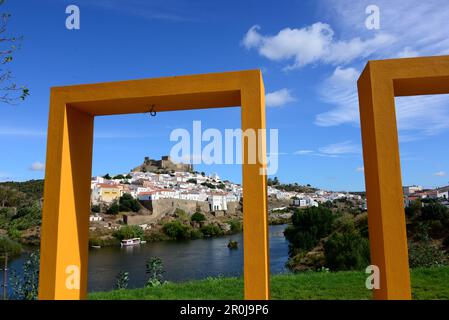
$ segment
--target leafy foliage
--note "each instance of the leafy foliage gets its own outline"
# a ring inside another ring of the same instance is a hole
[[[164,233],[172,239],[179,240],[188,239],[190,236],[190,227],[185,225],[178,221],[172,221],[174,222],[169,222],[165,224],[164,223],[163,229]]]
[[[126,193],[124,194],[119,199],[119,210],[123,212],[130,212],[130,211],[134,212],[138,212],[140,209],[140,205],[138,201],[131,196],[131,194]]]
[[[162,285],[164,282],[163,278],[163,274],[165,273],[163,265],[162,259],[158,257],[152,257],[147,260],[146,265],[146,274],[148,275],[148,279],[146,285],[148,287],[153,287]]]
[[[191,217],[191,221],[197,222],[201,222],[206,220],[206,219],[205,215],[200,212],[195,212]]]
[[[333,233],[324,244],[324,253],[327,267],[334,271],[343,270],[361,270],[369,265],[370,257],[369,243],[367,239],[362,237],[357,229],[353,226],[349,225],[340,232]]]
[[[112,202],[106,211],[107,214],[114,215],[118,214],[120,211],[120,207],[116,200],[113,202]]]
[[[118,230],[113,233],[113,236],[120,240],[126,239],[139,238],[143,238],[144,234],[144,233],[143,229],[139,226],[135,225],[129,226],[130,225],[127,225],[123,226]]]
[[[120,271],[116,277],[115,289],[119,289],[118,290],[127,288],[129,283],[129,274],[128,272]]]
[[[20,244],[17,242],[12,240],[5,237],[0,237],[0,258],[2,258],[7,254],[8,256],[12,256],[20,253],[22,248]]]
[[[207,224],[209,225],[205,225],[200,229],[202,233],[206,236],[210,237],[219,236],[223,234],[223,232],[221,228],[217,225],[213,224]]]
[[[230,223],[231,228],[231,232],[234,233],[239,232],[243,230],[243,225],[241,221],[237,219],[233,219],[228,221],[229,225]]]
[[[331,232],[334,220],[334,215],[331,210],[321,206],[319,207],[312,207],[304,209],[296,209],[292,217],[292,223],[294,223],[285,229],[284,234],[290,244],[290,255],[294,254],[296,250],[303,250],[308,251],[318,244],[319,240],[327,235]]]
[[[13,82],[13,73],[5,67],[13,61],[13,55],[20,47],[21,42],[23,38],[6,34],[8,24],[11,14],[7,13],[0,13],[0,63],[1,67],[0,72],[0,91],[2,92],[0,95],[0,102],[11,104],[15,104],[17,101],[24,100],[30,94],[28,88],[24,86],[20,86]],[[4,1],[0,1],[0,5],[2,5]]]
[[[23,265],[22,277],[14,270],[12,271],[11,280],[11,285],[13,293],[11,298],[17,300],[37,300],[38,294],[38,285],[40,257],[39,251],[31,253],[29,257]]]
[[[433,202],[435,203],[430,203],[423,206],[421,210],[421,216],[422,220],[438,220],[443,221],[448,224],[449,220],[449,211],[447,207],[437,202]]]
[[[44,180],[28,180],[30,181],[18,182],[12,182],[12,181],[0,183],[0,188],[3,187],[7,187],[21,193],[25,194],[28,199],[33,200],[38,200],[42,198],[43,197],[44,185]]]

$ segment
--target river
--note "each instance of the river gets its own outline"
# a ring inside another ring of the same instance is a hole
[[[214,238],[183,241],[167,241],[148,243],[139,246],[122,248],[118,247],[107,247],[99,249],[89,249],[88,291],[108,291],[113,289],[117,274],[121,271],[129,271],[129,288],[144,287],[147,278],[145,271],[145,263],[148,258],[156,256],[162,259],[165,271],[164,279],[169,281],[178,282],[194,279],[200,279],[212,276],[240,276],[243,272],[243,233]],[[285,266],[288,256],[288,241],[282,236],[286,225],[269,226],[270,252],[270,267],[271,273],[279,273],[288,272]],[[24,253],[18,258],[13,260],[10,265],[10,269],[20,270],[21,266],[29,253]],[[239,248],[235,250],[228,249],[227,245],[230,239],[238,241]]]

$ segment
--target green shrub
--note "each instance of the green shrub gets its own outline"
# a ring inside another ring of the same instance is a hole
[[[295,249],[308,251],[317,245],[320,239],[328,235],[331,231],[335,217],[331,210],[321,206],[319,207],[312,207],[305,209],[296,209],[292,217],[292,225],[288,226],[284,232],[285,237],[290,243],[290,255],[292,256],[296,250]]]
[[[127,225],[123,226],[118,230],[113,233],[113,236],[120,240],[126,239],[137,238],[143,238],[144,232],[142,228],[140,226],[134,225],[130,226]]]
[[[178,240],[189,239],[190,237],[190,227],[185,225],[178,221],[175,221],[164,224],[163,229],[164,233],[172,239]]]
[[[409,264],[411,268],[424,267],[440,266],[445,265],[448,263],[445,253],[433,244],[432,244],[430,240],[425,241],[415,242],[409,242]]]
[[[242,222],[240,220],[236,219],[233,219],[228,221],[231,227],[231,231],[232,233],[236,233],[242,231],[243,227]]]
[[[146,232],[145,230],[144,239],[148,242],[154,242],[161,241],[170,240],[170,236],[169,238],[164,232],[157,230],[147,230]]]
[[[199,212],[195,212],[191,217],[191,221],[196,222],[201,222],[206,220],[206,219],[205,215]]]
[[[219,236],[223,234],[223,232],[221,228],[217,225],[211,224],[209,224],[204,226],[200,229],[202,233],[206,236],[212,237],[215,236]]]
[[[184,222],[188,222],[190,219],[189,215],[183,210],[179,208],[176,208],[174,214],[174,216],[178,218],[179,220]]]
[[[13,226],[11,226],[8,230],[8,234],[9,238],[13,239],[14,240],[19,240],[21,237],[21,231],[20,231],[16,228]]]
[[[193,239],[199,239],[203,238],[204,235],[203,234],[200,230],[196,229],[194,229],[192,228],[190,232],[190,238]]]
[[[436,203],[430,203],[425,205],[422,209],[421,218],[424,220],[438,220],[442,222],[447,222],[448,219],[449,221],[449,211],[447,207],[439,203],[434,202]]]
[[[341,270],[361,270],[369,265],[370,259],[369,243],[367,239],[362,237],[358,231],[354,228],[348,228],[345,230],[332,234],[324,244],[324,251],[326,266],[332,270],[336,271]]]
[[[100,213],[100,205],[96,204],[98,205],[92,205],[91,207],[91,211],[95,213]]]
[[[9,223],[9,228],[13,228],[19,230],[25,230],[30,228],[41,224],[41,219],[42,219],[40,207],[36,203],[28,207],[22,207],[18,209],[16,214],[12,217]]]
[[[115,200],[108,208],[106,211],[107,214],[114,215],[118,214],[120,212],[120,208],[118,203]]]

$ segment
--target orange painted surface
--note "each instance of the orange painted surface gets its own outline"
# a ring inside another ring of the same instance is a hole
[[[367,196],[369,230],[371,253],[371,263],[380,267],[380,289],[374,291],[374,299],[411,299],[411,294],[405,216],[403,204],[403,199],[399,150],[394,97],[429,94],[438,94],[449,93],[449,55],[448,56],[430,57],[369,61],[358,81],[358,88],[365,174],[365,180]]]
[[[88,248],[88,231],[90,207],[90,187],[92,156],[93,124],[94,117],[100,115],[139,113],[148,112],[152,106],[156,112],[207,108],[228,107],[241,105],[242,115],[242,129],[265,129],[265,108],[263,79],[259,70],[172,77],[51,88],[49,123],[48,128],[46,169],[41,244],[41,262],[39,284],[39,299],[85,299],[87,292]],[[261,174],[266,168],[266,152],[256,164],[243,163],[244,213],[244,267],[245,299],[269,299],[269,267],[266,175]],[[265,137],[257,142],[261,146],[261,150],[266,150]],[[245,147],[243,154],[245,159],[249,156]],[[79,270],[79,275],[72,270]]]

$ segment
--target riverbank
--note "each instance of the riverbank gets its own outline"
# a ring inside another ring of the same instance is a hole
[[[332,273],[326,272],[308,272],[296,274],[288,274],[272,275],[271,280],[271,299],[311,300],[315,299],[324,300],[357,300],[371,299],[372,295],[371,291],[365,288],[365,281],[367,276],[364,272],[349,271]],[[209,278],[204,280],[191,281],[180,283],[169,283],[159,287],[124,290],[118,290],[107,292],[98,292],[89,294],[88,299],[93,300],[158,300],[173,299],[178,300],[187,299],[210,300],[243,299],[243,278]],[[440,299],[445,300],[449,299],[449,267],[417,268],[411,271],[412,291],[413,299],[422,300]]]

